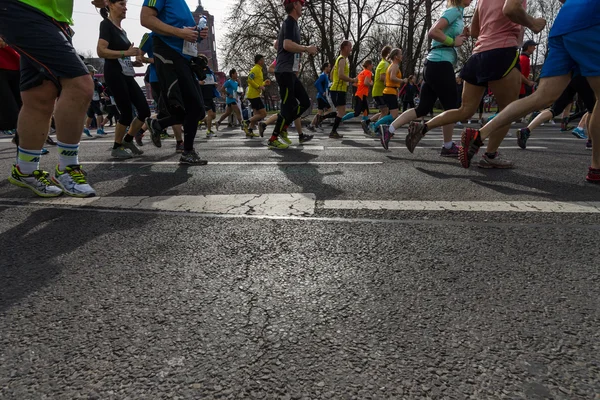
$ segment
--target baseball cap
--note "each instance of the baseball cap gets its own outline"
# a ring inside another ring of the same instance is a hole
[[[528,40],[524,42],[522,48],[525,49],[530,46],[536,46],[539,44],[532,40]]]

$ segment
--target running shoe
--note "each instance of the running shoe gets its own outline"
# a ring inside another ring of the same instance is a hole
[[[206,135],[207,139],[208,138],[216,137],[216,134],[211,130],[207,130]]]
[[[587,174],[586,179],[588,182],[596,183],[600,183],[600,169],[595,169],[590,166]]]
[[[96,134],[99,136],[106,136],[107,134],[107,132],[106,134],[103,128],[98,128]]]
[[[143,136],[143,134],[139,133],[137,134],[136,134],[134,138],[137,145],[141,147],[142,146],[144,145],[143,140],[142,142]]]
[[[167,130],[163,130],[161,134],[161,139],[170,139],[172,136],[168,134]]]
[[[588,139],[586,143],[586,149],[587,149],[591,150],[592,148],[592,143],[591,139],[588,138]]]
[[[496,168],[497,169],[509,169],[514,167],[513,162],[502,158],[497,151],[494,158],[491,158],[486,154],[483,155],[478,165],[479,168],[490,169]]]
[[[259,133],[260,137],[264,137],[264,133],[267,127],[267,126],[264,122],[260,122],[259,125]]]
[[[386,150],[390,149],[389,148],[389,142],[391,138],[392,135],[389,131],[389,125],[380,125],[379,128],[380,136],[380,140],[382,147]]]
[[[247,136],[250,135],[249,122],[247,120],[243,120],[241,126],[242,124],[242,129],[246,134]]]
[[[201,159],[194,149],[190,151],[183,151],[179,161],[180,164],[195,165],[207,165],[209,161]]]
[[[552,120],[551,118],[550,123],[552,125],[556,125],[556,123],[553,118]]]
[[[17,165],[13,165],[11,169],[11,175],[7,178],[11,184],[24,188],[30,189],[32,191],[37,195],[41,197],[56,197],[62,194],[62,189],[54,184],[49,178],[49,173],[45,171],[39,170],[34,171],[30,175],[21,173]]]
[[[176,153],[183,153],[184,149],[184,147],[183,142],[181,142],[176,144]]]
[[[289,148],[289,146],[287,144],[283,143],[278,140],[274,140],[274,141],[269,140],[268,143],[268,148],[271,149],[284,150]]]
[[[367,120],[361,120],[361,126],[365,134],[369,134],[369,121]]]
[[[279,138],[284,141],[283,142],[287,144],[288,146],[292,144],[292,143],[291,139],[289,139],[287,131],[281,131],[279,135]]]
[[[82,169],[80,165],[71,165],[66,167],[64,171],[60,171],[57,164],[54,175],[52,178],[52,182],[61,188],[66,195],[83,198],[96,196],[95,190],[88,184],[86,174]]]
[[[157,119],[152,118],[148,117],[145,121],[146,124],[150,133],[151,138],[152,142],[156,147],[160,147],[162,146],[161,139],[162,130],[159,123]]]
[[[314,133],[315,131],[316,133],[316,128],[311,124],[309,124],[306,128],[310,131]],[[260,130],[260,127],[259,128]]]
[[[92,137],[92,136],[89,129],[88,128],[84,128],[83,131],[84,134],[88,137]]]
[[[215,127],[216,131],[219,131],[219,128],[221,124],[222,123],[218,121],[215,123]]]
[[[14,135],[14,134],[16,130],[12,129],[14,130],[4,130],[0,131],[0,134],[7,135],[11,136]]]
[[[48,136],[46,140],[46,144],[54,146],[58,145],[57,144],[52,138],[51,136]]]
[[[123,147],[130,150],[131,152],[134,156],[138,155],[142,155],[144,152],[136,146],[133,142],[129,142],[123,141],[122,144]]]
[[[133,157],[133,154],[125,148],[125,147],[121,145],[120,147],[111,150],[111,157],[121,159],[128,159]]]
[[[560,131],[563,132],[571,131],[573,128],[573,126],[566,124],[562,123],[564,124],[561,124],[561,128]]]
[[[461,165],[465,168],[469,168],[471,161],[473,157],[479,150],[483,143],[480,138],[478,130],[470,128],[466,128],[462,133],[461,140],[461,146],[459,149],[459,158]]]
[[[49,150],[48,149],[44,147],[43,149],[42,147],[41,154],[42,155],[44,155],[49,154]]]
[[[254,138],[259,137],[259,135],[255,133],[251,130],[248,130],[247,134],[246,132],[246,138]]]
[[[442,146],[440,156],[445,157],[458,157],[459,155],[459,147],[454,143],[451,144],[453,145],[449,148]]]
[[[408,133],[405,140],[405,144],[408,150],[413,153],[417,145],[420,141],[425,135],[425,124],[420,123],[416,122],[410,122],[408,129]]]
[[[304,144],[304,143],[308,142],[313,139],[314,135],[313,135],[301,134],[303,135],[299,135],[299,142],[300,144]]]
[[[339,134],[337,131],[333,131],[329,134],[329,138],[335,139],[339,139],[343,138],[343,135]]]
[[[576,137],[580,139],[587,139],[587,136],[585,130],[581,128],[577,127],[571,132],[575,137]]]
[[[517,130],[517,142],[518,146],[522,149],[526,149],[526,143],[530,135],[530,132],[528,128],[522,128]]]

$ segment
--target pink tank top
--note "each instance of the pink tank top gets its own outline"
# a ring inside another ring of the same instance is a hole
[[[520,47],[523,39],[524,29],[521,25],[512,22],[501,12],[505,2],[504,0],[479,0],[477,7],[479,14],[480,33],[475,46],[473,53],[478,53],[495,49],[513,47]],[[522,0],[523,7],[526,8],[526,0]]]

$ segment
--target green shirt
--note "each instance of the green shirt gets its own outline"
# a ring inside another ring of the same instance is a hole
[[[376,68],[375,73],[374,81],[372,91],[372,97],[378,97],[383,95],[383,91],[385,87],[385,82],[380,79],[381,75],[385,76],[389,63],[384,59],[382,59]]]
[[[462,33],[464,28],[464,23],[463,16],[464,8],[460,7],[452,7],[445,10],[441,18],[447,19],[448,25],[444,30],[444,34],[454,39]],[[458,57],[455,46],[447,46],[433,39],[432,44],[432,49],[427,56],[427,60],[435,62],[440,62],[445,61],[456,65],[458,61]]]
[[[67,23],[71,26],[73,23],[72,18],[73,12],[74,0],[18,0],[23,3],[39,10],[43,13],[57,21]]]

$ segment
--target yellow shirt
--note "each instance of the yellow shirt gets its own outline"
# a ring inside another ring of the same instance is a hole
[[[333,83],[329,91],[335,91],[346,92],[348,88],[348,82],[340,80],[338,71],[339,61],[343,58],[345,61],[344,74],[349,77],[349,64],[347,59],[340,54],[336,60],[332,73],[332,81]]]
[[[383,89],[383,94],[393,95],[397,95],[398,93],[398,89],[401,85],[403,83],[399,82],[392,81],[390,75],[391,69],[394,64],[392,62],[388,68],[386,72],[385,86],[386,86],[384,90]],[[402,79],[402,74],[399,68],[398,69],[396,76],[398,79]]]
[[[247,82],[248,82],[248,87],[247,98],[252,99],[257,98],[261,96],[261,91],[259,88],[264,85],[263,72],[263,68],[257,63],[250,71]]]

